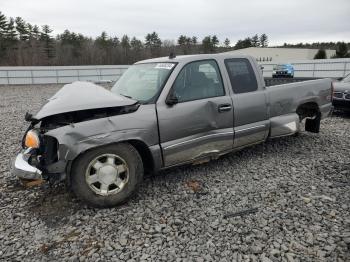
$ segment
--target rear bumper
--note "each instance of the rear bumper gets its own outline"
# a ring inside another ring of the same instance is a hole
[[[330,112],[331,114],[332,107],[332,103],[330,103],[320,106],[321,117],[322,119],[328,116],[329,116]]]
[[[22,179],[33,180],[42,179],[42,171],[28,163],[29,156],[29,150],[25,150],[17,155],[14,160],[13,162],[12,169],[12,173],[17,176],[17,177]]]

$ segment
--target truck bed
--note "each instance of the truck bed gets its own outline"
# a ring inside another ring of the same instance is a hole
[[[266,88],[267,92],[268,100],[270,104],[270,113],[269,111],[270,119],[270,137],[276,137],[288,135],[295,133],[299,131],[300,120],[303,118],[298,111],[302,108],[304,110],[308,108],[316,108],[320,112],[319,117],[322,118],[328,115],[331,109],[331,92],[332,86],[331,79],[321,79],[317,80],[313,80],[272,86]]]
[[[303,77],[285,78],[279,78],[265,77],[264,80],[267,87],[269,86],[273,86],[277,85],[286,84],[290,83],[307,81],[312,80],[316,80],[320,78],[310,77]]]
[[[331,93],[331,79],[317,79],[319,80],[314,80],[284,84],[267,87],[267,92],[270,103],[270,117],[274,117],[291,113],[295,113],[298,107],[299,106],[306,103],[316,103],[318,106],[322,114],[327,114],[331,107],[330,95]]]

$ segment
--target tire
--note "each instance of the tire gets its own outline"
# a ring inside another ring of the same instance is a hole
[[[313,119],[306,119],[305,126],[305,130],[309,132],[315,133],[319,133],[320,132],[321,114],[322,113],[317,113],[316,117]]]
[[[87,152],[80,156],[73,162],[71,177],[71,183],[72,189],[76,196],[85,202],[90,206],[103,208],[119,205],[127,201],[135,192],[143,177],[143,165],[142,160],[138,152],[134,147],[127,143],[120,143],[97,148]]]

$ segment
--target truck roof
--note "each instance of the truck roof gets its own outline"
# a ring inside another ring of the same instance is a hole
[[[221,53],[218,53],[214,54],[205,54],[187,55],[183,55],[177,56],[173,58],[165,57],[154,58],[140,61],[136,62],[135,64],[145,63],[160,62],[169,62],[167,63],[174,62],[180,62],[185,63],[198,60],[212,59],[219,58],[252,58],[252,56],[246,55],[237,54]]]

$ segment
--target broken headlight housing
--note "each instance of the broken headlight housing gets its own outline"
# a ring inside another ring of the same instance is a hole
[[[24,138],[24,146],[27,148],[40,148],[40,139],[39,132],[37,130],[33,129],[27,132]]]

